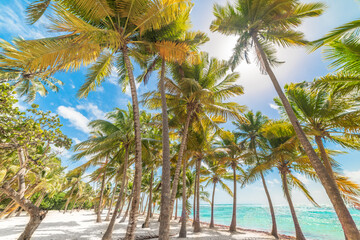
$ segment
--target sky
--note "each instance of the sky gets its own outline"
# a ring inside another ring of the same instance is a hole
[[[55,74],[55,77],[65,82],[58,93],[51,92],[45,97],[37,97],[35,103],[39,105],[41,110],[49,110],[59,115],[63,125],[62,130],[75,144],[87,139],[90,131],[88,124],[91,120],[104,118],[106,113],[117,107],[124,108],[131,100],[130,91],[123,92],[119,86],[115,74],[110,77],[85,99],[78,99],[75,94],[84,81],[88,69],[82,68],[76,72]],[[286,63],[274,69],[276,75],[281,85],[292,82],[311,81],[330,72],[320,50],[310,54],[303,48],[288,48],[278,50],[278,58]],[[261,75],[255,63],[250,64],[242,63],[237,68],[241,76],[238,83],[244,86],[245,94],[230,100],[246,106],[253,111],[260,111],[271,118],[280,118],[279,114],[273,102],[276,93],[267,75]],[[34,39],[52,36],[46,29],[48,22],[45,17],[34,25],[30,26],[26,24],[24,12],[29,1],[23,0],[0,0],[0,38],[9,41],[16,37],[21,37],[25,39]],[[314,40],[322,36],[332,29],[344,23],[357,19],[360,14],[360,1],[352,0],[322,0],[327,6],[325,13],[319,17],[306,20],[300,28],[308,40]],[[194,4],[191,14],[193,30],[199,30],[207,33],[211,40],[202,46],[200,50],[208,52],[211,57],[228,60],[232,53],[236,38],[210,32],[209,27],[213,19],[212,8],[214,3],[225,4],[226,0],[193,0]],[[256,182],[238,191],[238,204],[268,204],[261,182]],[[343,173],[350,178],[360,184],[360,152],[350,151],[350,153],[335,157],[343,166]],[[279,173],[275,170],[266,176],[269,190],[275,205],[282,205],[287,204],[282,192]],[[330,203],[322,186],[298,174],[308,188],[317,202],[322,205],[329,205]],[[85,159],[75,163],[70,159],[73,154],[72,150],[56,149],[63,161],[63,165],[71,169],[81,164]],[[138,96],[156,88],[157,82],[156,74],[153,74],[147,85],[138,84]],[[232,199],[221,189],[216,190],[215,203],[232,203]],[[311,205],[302,193],[293,190],[292,194],[295,205]],[[29,106],[21,99],[17,105],[23,110]],[[142,72],[135,64],[134,69],[135,77]],[[327,144],[327,146],[337,150],[344,150],[337,146]],[[233,131],[233,126],[229,123],[224,127]],[[307,0],[301,2],[312,2]]]

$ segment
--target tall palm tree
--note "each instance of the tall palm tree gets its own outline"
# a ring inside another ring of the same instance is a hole
[[[144,80],[147,80],[152,71],[156,69],[156,64],[161,63],[160,69],[159,84],[158,83],[161,100],[162,117],[163,153],[162,180],[161,195],[162,201],[160,213],[160,237],[168,235],[169,229],[169,225],[172,214],[173,206],[178,183],[178,181],[174,181],[172,185],[172,190],[170,194],[170,154],[168,117],[165,88],[166,63],[169,62],[177,63],[181,64],[188,55],[194,55],[193,51],[195,51],[197,46],[209,39],[201,32],[188,32],[190,26],[188,22],[190,7],[188,11],[184,11],[174,22],[160,29],[149,32],[145,37],[150,44],[152,42],[156,51],[152,53],[153,56],[150,62],[146,67],[146,71],[143,75]],[[181,164],[181,158],[178,158],[175,176],[179,175]],[[146,49],[147,55],[152,50]]]
[[[242,146],[238,145],[238,139],[233,133],[226,131],[221,131],[219,134],[221,140],[215,143],[216,150],[216,157],[220,159],[221,162],[225,164],[232,169],[233,173],[232,179],[233,181],[233,207],[232,218],[231,223],[229,228],[230,232],[235,232],[237,224],[236,221],[237,197],[236,195],[237,191],[237,183],[244,174],[245,173],[241,166],[243,162],[242,156],[243,150]],[[242,174],[239,176],[237,173],[238,171]],[[245,116],[246,118],[246,113]]]
[[[243,116],[248,120],[244,123],[232,122],[237,127],[234,133],[237,139],[241,140],[240,145],[244,148],[249,149],[250,154],[255,157],[255,161],[246,161],[247,164],[259,165],[261,163],[258,151],[262,149],[265,140],[261,132],[262,127],[268,122],[268,118],[259,112],[254,113],[250,111]],[[272,220],[272,228],[271,233],[275,238],[279,238],[278,236],[277,227],[274,209],[271,198],[266,182],[263,171],[259,171],[257,176],[260,176],[267,199]],[[244,184],[249,180],[247,180],[242,184]]]
[[[232,102],[223,102],[230,97],[243,94],[243,88],[235,83],[239,76],[237,73],[226,74],[229,67],[225,61],[220,61],[214,58],[209,58],[207,53],[201,53],[199,62],[195,64],[190,59],[181,64],[173,64],[171,67],[172,79],[167,78],[165,86],[167,91],[167,102],[170,112],[175,113],[176,118],[171,121],[175,123],[180,123],[184,126],[181,132],[181,140],[180,149],[178,155],[178,163],[181,164],[185,151],[189,129],[193,121],[199,122],[201,121],[211,123],[226,119],[230,116],[241,119],[241,112],[245,108]],[[143,101],[145,105],[151,109],[158,108],[161,106],[161,97],[157,91],[146,93]],[[180,168],[177,166],[173,182],[173,191],[179,180]],[[174,202],[172,200],[172,208]]]
[[[128,0],[119,1],[115,0],[108,1],[88,0],[72,0],[58,1],[54,0],[48,3],[53,4],[53,16],[51,26],[52,31],[59,32],[62,36],[29,41],[17,41],[15,45],[20,54],[16,60],[24,60],[27,70],[49,69],[62,71],[75,70],[82,65],[94,63],[90,69],[85,82],[79,91],[78,96],[85,97],[108,77],[110,76],[113,66],[117,66],[120,81],[125,87],[129,82],[131,92],[134,116],[135,148],[135,168],[134,195],[132,207],[130,214],[129,228],[127,229],[126,238],[133,239],[137,220],[137,211],[139,206],[142,168],[141,159],[141,141],[139,108],[135,80],[130,55],[136,55],[136,46],[146,44],[141,38],[142,34],[149,30],[158,29],[176,19],[179,14],[189,6],[190,0],[163,0],[159,1],[151,0],[140,1]],[[35,21],[48,5],[32,5],[35,10],[28,12]]]
[[[293,30],[299,26],[304,18],[319,16],[323,11],[324,5],[320,3],[312,3],[302,4],[297,0],[236,0],[235,5],[227,4],[226,6],[214,5],[214,14],[216,18],[212,23],[210,27],[212,31],[217,31],[229,35],[239,35],[237,43],[234,49],[234,53],[230,60],[233,68],[244,58],[248,61],[248,51],[251,46],[255,46],[256,54],[262,71],[268,74],[283,104],[287,114],[305,151],[308,156],[326,191],[333,205],[339,219],[341,223],[346,236],[351,239],[360,239],[360,234],[336,186],[331,179],[324,166],[311,145],[300,125],[293,110],[281,88],[275,75],[270,67],[279,63],[275,57],[275,51],[273,45],[287,46],[298,45],[303,46],[306,42],[303,37],[303,33]]]
[[[201,168],[201,173],[204,177],[199,181],[204,182],[205,182],[205,187],[210,186],[208,185],[213,184],[212,198],[211,203],[211,219],[209,227],[214,229],[214,209],[216,185],[219,184],[230,196],[234,197],[233,193],[226,183],[224,181],[225,179],[229,180],[232,179],[232,175],[228,173],[226,169],[226,165],[217,160],[211,158],[206,161],[206,167]]]

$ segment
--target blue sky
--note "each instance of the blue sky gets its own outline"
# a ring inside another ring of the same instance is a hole
[[[117,83],[116,77],[112,76],[95,91],[90,93],[87,99],[76,99],[76,92],[84,81],[87,69],[83,68],[73,73],[60,73],[54,76],[65,83],[58,93],[51,92],[45,97],[37,97],[35,103],[39,104],[42,110],[51,110],[59,115],[63,124],[63,132],[73,139],[75,144],[88,138],[89,130],[87,126],[89,121],[100,118],[104,118],[105,113],[116,107],[125,108],[126,104],[131,100],[129,92],[123,93]],[[282,86],[290,82],[311,81],[315,78],[326,74],[330,72],[322,58],[320,50],[309,55],[304,48],[293,48],[289,49],[279,49],[278,58],[286,63],[274,70]],[[276,94],[267,75],[261,75],[255,64],[249,65],[243,63],[236,69],[241,75],[239,82],[245,89],[245,95],[231,99],[255,111],[260,111],[272,118],[278,118],[279,114],[272,104]],[[44,18],[33,26],[26,25],[24,18],[24,11],[28,1],[22,0],[14,0],[10,1],[0,1],[0,38],[10,41],[14,37],[22,37],[26,39],[40,38],[50,36],[46,29],[47,20]],[[360,11],[360,2],[353,0],[322,0],[327,4],[328,8],[323,16],[305,21],[301,28],[309,41],[325,35],[331,29],[344,23],[358,18]],[[202,47],[202,51],[207,51],[211,56],[227,60],[231,55],[236,38],[209,32],[209,26],[213,18],[212,13],[212,7],[214,3],[225,4],[226,0],[194,0],[195,5],[191,13],[193,29],[206,32],[211,40]],[[360,154],[354,151],[348,154],[336,157],[343,167],[345,174],[360,184]],[[238,203],[266,204],[266,199],[261,184],[258,182],[238,191]],[[283,196],[277,171],[275,171],[266,177],[275,204],[285,204],[286,202]],[[299,177],[304,180],[315,199],[321,204],[329,204],[325,192],[319,184],[303,178]],[[64,164],[71,169],[80,164],[68,160],[73,152],[60,149],[56,149],[61,154]],[[138,89],[139,95],[155,88],[157,83],[156,74],[154,74],[147,86],[139,85]],[[219,189],[216,199],[216,203],[231,203],[232,199]],[[295,190],[293,194],[295,204],[309,204],[305,197]],[[140,75],[140,69],[135,65],[135,76]],[[26,109],[26,103],[20,101],[19,106]],[[225,124],[226,128],[232,129],[231,124]],[[342,150],[337,146],[330,146],[334,149]],[[306,0],[302,2],[311,2]]]

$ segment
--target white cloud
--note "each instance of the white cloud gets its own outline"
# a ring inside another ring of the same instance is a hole
[[[22,104],[24,103],[22,103],[19,101],[15,103],[14,106],[19,108],[20,111],[24,111],[28,108]]]
[[[267,182],[271,185],[276,185],[280,184],[279,180],[277,179],[273,179],[271,180],[267,180]]]
[[[57,110],[57,113],[62,117],[70,121],[71,125],[77,129],[84,132],[84,133],[88,133],[90,132],[90,128],[88,127],[89,121],[89,119],[72,107],[59,106]]]
[[[118,75],[116,67],[112,67],[111,73],[109,77],[108,76],[108,80],[110,83],[118,86],[119,85],[118,80]]]
[[[70,159],[71,157],[71,152],[68,150],[64,148],[53,146],[51,146],[51,150],[57,155],[61,158],[64,159],[64,158],[66,159]]]
[[[349,177],[352,181],[354,181],[359,184],[360,184],[360,170],[355,171],[351,171],[345,170],[344,171],[345,176]]]
[[[92,103],[88,103],[86,104],[81,104],[76,106],[77,109],[80,110],[84,110],[89,113],[96,119],[101,119],[105,117],[105,113],[101,110],[100,110],[98,106]]]
[[[46,18],[42,18],[35,24],[30,26],[26,23],[25,14],[25,8],[22,3],[17,0],[13,1],[8,1],[13,3],[6,6],[3,2],[0,6],[0,31],[5,33],[9,33],[16,36],[21,36],[29,39],[44,38],[45,36],[44,26],[47,22]]]
[[[73,139],[72,137],[72,139],[75,144],[78,144],[82,141],[80,140],[79,139],[74,137]]]
[[[269,105],[272,109],[279,110],[279,106],[276,105],[272,103],[269,104]]]

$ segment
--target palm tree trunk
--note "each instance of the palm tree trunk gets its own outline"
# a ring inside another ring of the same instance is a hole
[[[200,219],[200,212],[199,214],[200,208],[200,190],[199,185],[200,187],[200,174],[201,158],[198,158],[196,164],[196,185],[197,191],[196,210],[196,215],[194,223],[194,232],[201,232]]]
[[[183,163],[182,184],[183,182],[182,197],[182,207],[181,222],[181,226],[179,234],[179,238],[186,238],[187,232],[186,226],[187,222],[187,217],[186,204],[187,200],[186,191],[186,177],[187,163],[187,159],[184,158]],[[195,200],[195,195],[194,198]]]
[[[72,195],[75,189],[75,185],[76,185],[78,181],[74,184],[74,185],[70,193],[70,195],[67,200],[65,206],[63,214],[64,213],[65,214],[67,210],[69,204],[71,200]]]
[[[196,205],[197,191],[197,187],[196,176],[195,178],[194,188],[194,192],[193,207],[193,222],[192,226],[194,226],[196,218]]]
[[[233,171],[233,179],[234,177],[233,183],[234,187],[233,192],[233,208],[232,219],[231,223],[230,228],[229,227],[230,232],[236,232],[236,225],[237,225],[236,221],[236,217],[237,199],[237,180],[236,167],[234,163],[232,167]]]
[[[144,206],[145,193],[144,192],[140,198],[139,209],[138,213],[141,214],[142,210],[143,210]]]
[[[296,239],[299,240],[305,240],[305,238],[303,234],[299,223],[296,214],[295,209],[293,205],[291,197],[289,192],[288,185],[286,177],[286,174],[284,170],[280,170],[281,174],[282,183],[283,185],[284,193],[288,202],[293,220],[294,225],[296,233]]]
[[[320,136],[315,136],[315,141],[320,151],[321,158],[326,169],[328,173],[332,178],[333,179],[335,184],[337,185],[336,182],[334,173],[329,159],[324,146],[323,144],[322,137]]]
[[[173,182],[172,183],[172,187],[170,205],[170,212],[172,215],[175,200],[178,188],[178,184],[180,175],[180,170],[183,157],[186,148],[187,138],[189,127],[190,126],[193,112],[193,108],[189,107],[187,107],[187,118],[186,120],[181,143],[178,155],[178,159],[176,165]]]
[[[141,189],[142,165],[142,155],[141,148],[142,150],[141,141],[141,130],[139,108],[135,81],[133,73],[133,68],[131,64],[130,59],[128,55],[128,50],[127,46],[123,46],[122,50],[124,61],[127,69],[130,86],[131,91],[132,101],[134,120],[135,142],[135,168],[133,192],[133,197],[132,202],[133,200],[132,208],[130,212],[129,223],[125,237],[125,239],[130,240],[134,240],[135,236],[134,234],[136,226],[137,221],[139,204]]]
[[[46,193],[42,191],[39,196],[35,203],[35,206],[39,207],[43,200],[46,194]],[[21,213],[22,208],[20,211]]]
[[[288,116],[293,126],[298,138],[311,162],[311,163],[321,182],[324,187],[327,194],[333,206],[341,224],[346,235],[348,239],[360,240],[360,234],[355,223],[346,206],[336,185],[332,180],[331,176],[328,174],[326,169],[317,155],[312,146],[301,127],[293,110],[288,100],[282,90],[270,66],[265,53],[262,47],[257,38],[256,33],[251,36],[256,46],[256,50],[260,56],[261,63],[263,64],[280,98]]]
[[[132,196],[130,196],[127,208],[123,217],[120,221],[120,223],[124,222],[126,219],[128,215],[129,210],[132,203]]]
[[[107,215],[105,219],[105,221],[110,221],[110,216],[113,203],[117,188],[118,182],[115,176],[115,185],[113,189],[113,192],[112,197],[110,202],[108,211]],[[116,215],[116,213],[114,210],[114,214]]]
[[[142,226],[142,228],[149,228],[150,220],[152,209],[152,196],[153,180],[154,171],[152,168],[151,172],[151,176],[149,190],[149,199],[147,215],[144,223]]]
[[[213,185],[212,201],[211,204],[211,218],[209,228],[214,228],[214,201],[216,186],[216,182],[214,182]]]
[[[175,204],[175,215],[174,220],[178,219],[177,218],[178,202],[178,200],[176,197]]]
[[[112,234],[116,219],[118,210],[120,206],[122,197],[126,186],[125,185],[127,181],[127,170],[128,166],[129,150],[129,146],[127,145],[124,146],[125,150],[125,156],[123,168],[123,174],[122,178],[121,187],[116,205],[114,210],[114,214],[113,214],[107,229],[102,238],[102,240],[111,240],[112,238]]]
[[[171,212],[170,191],[171,186],[170,181],[170,157],[169,132],[168,119],[166,98],[165,89],[165,81],[166,63],[164,59],[162,59],[161,75],[160,80],[161,108],[162,106],[162,140],[163,158],[161,190],[160,220],[159,231],[159,240],[165,240],[169,239],[170,217]]]
[[[265,179],[262,172],[260,172],[261,177],[263,185],[267,198],[269,205],[272,221],[272,228],[271,235],[278,239],[279,237],[277,231],[277,227],[275,215],[273,206],[271,198],[267,187]]]
[[[79,198],[77,198],[71,208],[70,213],[72,213],[76,205]]]
[[[102,181],[100,194],[99,207],[98,205],[97,217],[96,221],[97,223],[101,223],[102,221],[101,216],[102,208],[102,204],[104,192],[106,176],[106,170],[104,170]],[[107,160],[106,161],[106,165],[105,163],[104,169],[106,168]]]

